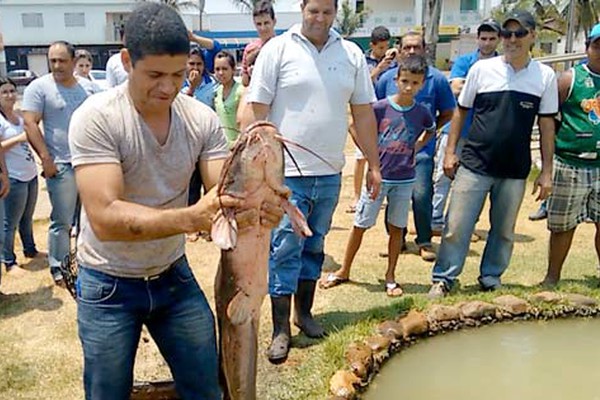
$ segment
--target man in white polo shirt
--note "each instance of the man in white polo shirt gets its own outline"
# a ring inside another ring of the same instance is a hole
[[[552,68],[530,59],[529,51],[535,40],[535,20],[529,12],[515,11],[507,17],[500,32],[503,43],[504,56],[478,61],[470,70],[458,100],[459,108],[452,119],[444,161],[444,173],[454,181],[447,219],[437,260],[433,269],[433,285],[429,293],[431,298],[444,297],[453,286],[462,270],[475,224],[488,194],[490,198],[490,229],[480,266],[479,284],[482,290],[494,290],[500,287],[502,274],[509,265],[514,242],[514,231],[517,215],[522,201],[531,164],[530,144],[532,127],[537,116],[539,125],[542,162],[542,170],[535,182],[535,189],[539,188],[538,199],[544,199],[549,195],[552,185],[552,162],[554,147],[554,116],[558,111],[558,94],[555,74]],[[460,133],[470,109],[473,109],[473,122],[467,137],[459,160],[456,151]]]
[[[356,129],[358,144],[364,151],[369,164],[368,186],[373,197],[377,196],[381,179],[376,138],[376,121],[371,105],[375,100],[374,90],[364,56],[358,46],[344,39],[331,28],[337,12],[337,0],[302,0],[302,24],[294,26],[286,33],[272,39],[263,46],[253,71],[242,126],[257,120],[268,119],[277,125],[282,135],[319,155],[324,161],[304,150],[289,146],[290,156],[286,156],[285,183],[292,191],[291,200],[304,214],[313,233],[312,237],[303,239],[294,235],[289,218],[285,217],[273,234],[271,245],[269,291],[271,298],[274,330],[272,343],[268,351],[268,359],[274,363],[285,362],[289,350],[291,298],[294,294],[295,317],[294,322],[308,337],[322,337],[326,332],[312,317],[311,312],[316,283],[320,276],[324,255],[324,239],[329,230],[341,187],[341,171],[344,164],[343,151],[347,136],[348,123],[347,111],[349,103]]]

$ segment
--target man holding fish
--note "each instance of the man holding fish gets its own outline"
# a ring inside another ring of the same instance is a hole
[[[376,100],[365,59],[359,47],[345,40],[331,28],[337,12],[337,0],[303,0],[301,4],[302,24],[294,26],[287,32],[272,39],[264,45],[257,59],[249,89],[242,128],[255,121],[267,119],[275,124],[283,136],[300,146],[291,149],[285,161],[285,185],[291,189],[290,202],[301,210],[313,235],[307,239],[294,234],[290,217],[285,217],[272,236],[269,264],[269,292],[272,304],[273,340],[267,352],[269,360],[274,363],[285,362],[290,348],[290,312],[293,294],[295,311],[294,322],[308,337],[324,337],[325,331],[313,318],[311,313],[316,283],[320,275],[324,257],[324,239],[329,230],[341,187],[341,172],[344,162],[343,151],[348,132],[347,117],[348,103],[355,123],[358,143],[364,151],[369,164],[367,184],[373,198],[377,197],[381,181],[377,145],[377,127],[371,103]]]
[[[243,208],[245,199],[217,195],[214,189],[195,204],[187,206],[189,178],[198,162],[203,183],[209,189],[216,184],[228,150],[216,114],[206,106],[179,92],[185,76],[189,48],[188,33],[180,16],[171,7],[156,3],[144,3],[131,14],[125,27],[127,46],[123,53],[124,66],[129,75],[128,83],[88,99],[74,115],[69,133],[70,144],[77,183],[83,206],[81,228],[78,244],[79,275],[77,284],[78,324],[84,355],[84,383],[86,399],[128,399],[132,384],[134,360],[142,325],[146,326],[170,367],[179,396],[184,399],[221,399],[213,315],[203,292],[196,281],[185,256],[185,233],[209,231],[214,216],[221,207]],[[239,228],[260,223],[268,228],[277,225],[283,213],[278,203],[266,202],[260,210],[240,211],[235,216]]]

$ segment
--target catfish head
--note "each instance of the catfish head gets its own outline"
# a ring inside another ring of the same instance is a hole
[[[266,121],[258,121],[248,127],[240,136],[233,147],[221,173],[218,185],[218,194],[231,196],[244,199],[244,207],[239,210],[230,209],[222,207],[215,219],[212,226],[211,235],[215,244],[223,250],[234,249],[237,242],[238,228],[235,216],[236,212],[242,212],[253,209],[259,213],[262,203],[266,200],[278,203],[290,217],[295,232],[300,236],[307,237],[312,235],[304,217],[300,211],[288,201],[291,192],[284,184],[284,147],[282,138],[274,124]],[[260,224],[259,218],[255,224]]]

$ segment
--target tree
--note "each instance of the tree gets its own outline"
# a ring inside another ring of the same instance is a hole
[[[436,51],[439,38],[439,29],[442,5],[442,0],[426,0],[424,4],[426,8],[425,13],[425,20],[423,21],[424,27],[424,37],[427,44],[427,53],[432,64],[435,64],[436,60]]]
[[[360,28],[371,13],[370,9],[366,8],[362,10],[354,10],[350,4],[350,0],[343,0],[336,17],[336,22],[337,28],[341,35],[345,38],[350,36]]]
[[[583,32],[587,37],[587,35],[595,24],[597,24],[600,16],[600,0],[575,0],[575,16],[574,33],[576,37]],[[561,14],[565,19],[568,18],[568,14],[570,5],[570,0],[563,0],[561,5],[559,7]]]

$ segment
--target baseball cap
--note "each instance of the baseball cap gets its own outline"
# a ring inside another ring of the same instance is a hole
[[[588,39],[590,43],[600,38],[600,23],[598,24],[596,24],[591,30],[589,34]]]
[[[523,10],[514,10],[507,14],[502,26],[505,27],[509,21],[515,21],[520,24],[523,28],[530,29],[535,29],[536,25],[535,20],[531,13]]]
[[[483,21],[482,22],[479,26],[477,30],[479,32],[481,31],[483,27],[487,27],[491,29],[496,32],[500,32],[501,28],[499,23],[494,19],[490,18]]]

